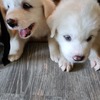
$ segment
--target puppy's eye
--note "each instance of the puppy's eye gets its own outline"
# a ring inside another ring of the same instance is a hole
[[[31,8],[33,8],[31,5],[25,2],[24,1],[22,5],[23,9],[28,10]]]
[[[91,36],[90,36],[85,40],[88,42],[92,40],[93,36],[92,34]]]
[[[9,5],[6,6],[9,8]]]
[[[71,37],[68,35],[64,35],[64,37],[67,41],[71,41]]]

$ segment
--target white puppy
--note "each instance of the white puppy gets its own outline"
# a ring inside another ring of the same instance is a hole
[[[99,43],[100,37],[98,31],[100,27],[100,8],[96,0],[62,0],[56,9],[53,13],[48,19],[47,22],[51,30],[51,35],[49,39],[49,42],[50,56],[53,61],[58,62],[59,66],[63,71],[65,70],[70,71],[73,66],[74,63],[82,63],[87,60],[88,57],[91,63],[91,66],[95,68],[95,70],[98,70],[100,67],[100,59],[97,53],[98,53],[97,48],[98,50],[98,46],[100,46],[100,41]]]
[[[0,8],[2,12],[6,23],[10,31],[11,38],[10,43],[11,47],[9,55],[9,60],[12,61],[19,59],[23,52],[24,47],[26,42],[28,41],[30,37],[40,38],[50,33],[50,30],[46,22],[47,17],[51,14],[55,7],[54,3],[50,0],[0,0]]]

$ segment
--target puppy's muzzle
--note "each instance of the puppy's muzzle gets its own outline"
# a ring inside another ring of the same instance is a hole
[[[17,20],[12,19],[8,19],[7,22],[8,25],[12,28],[16,27],[17,26],[18,26]]]
[[[83,61],[85,57],[86,56],[81,56],[77,55],[73,57],[73,60],[76,61]]]

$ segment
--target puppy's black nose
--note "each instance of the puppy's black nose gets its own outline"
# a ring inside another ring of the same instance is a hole
[[[18,26],[17,20],[12,19],[8,19],[7,22],[8,25],[13,28],[17,26]]]
[[[84,60],[85,56],[74,55],[76,56],[73,57],[74,61],[80,61]]]

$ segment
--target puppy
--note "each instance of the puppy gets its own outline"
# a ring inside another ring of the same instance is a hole
[[[98,50],[100,46],[100,41],[99,43],[100,37],[100,32],[98,32],[98,31],[100,27],[100,9],[99,5],[96,0],[62,0],[52,14],[47,20],[47,22],[51,30],[51,34],[49,38],[49,42],[50,56],[52,60],[58,63],[60,68],[64,71],[65,70],[70,71],[72,68],[74,63],[82,63],[84,62],[89,58],[91,65],[91,67],[94,67],[96,71],[97,70],[100,68],[100,59],[98,54]]]
[[[26,43],[29,39],[31,37],[39,38],[43,37],[51,32],[46,22],[46,20],[48,17],[52,12],[55,8],[55,7],[54,3],[50,0],[2,0],[2,13],[3,15],[8,28],[9,28],[10,36],[11,37],[10,42],[11,47],[9,55],[9,59],[10,61],[14,61],[18,59],[19,59],[23,52],[24,47]]]

